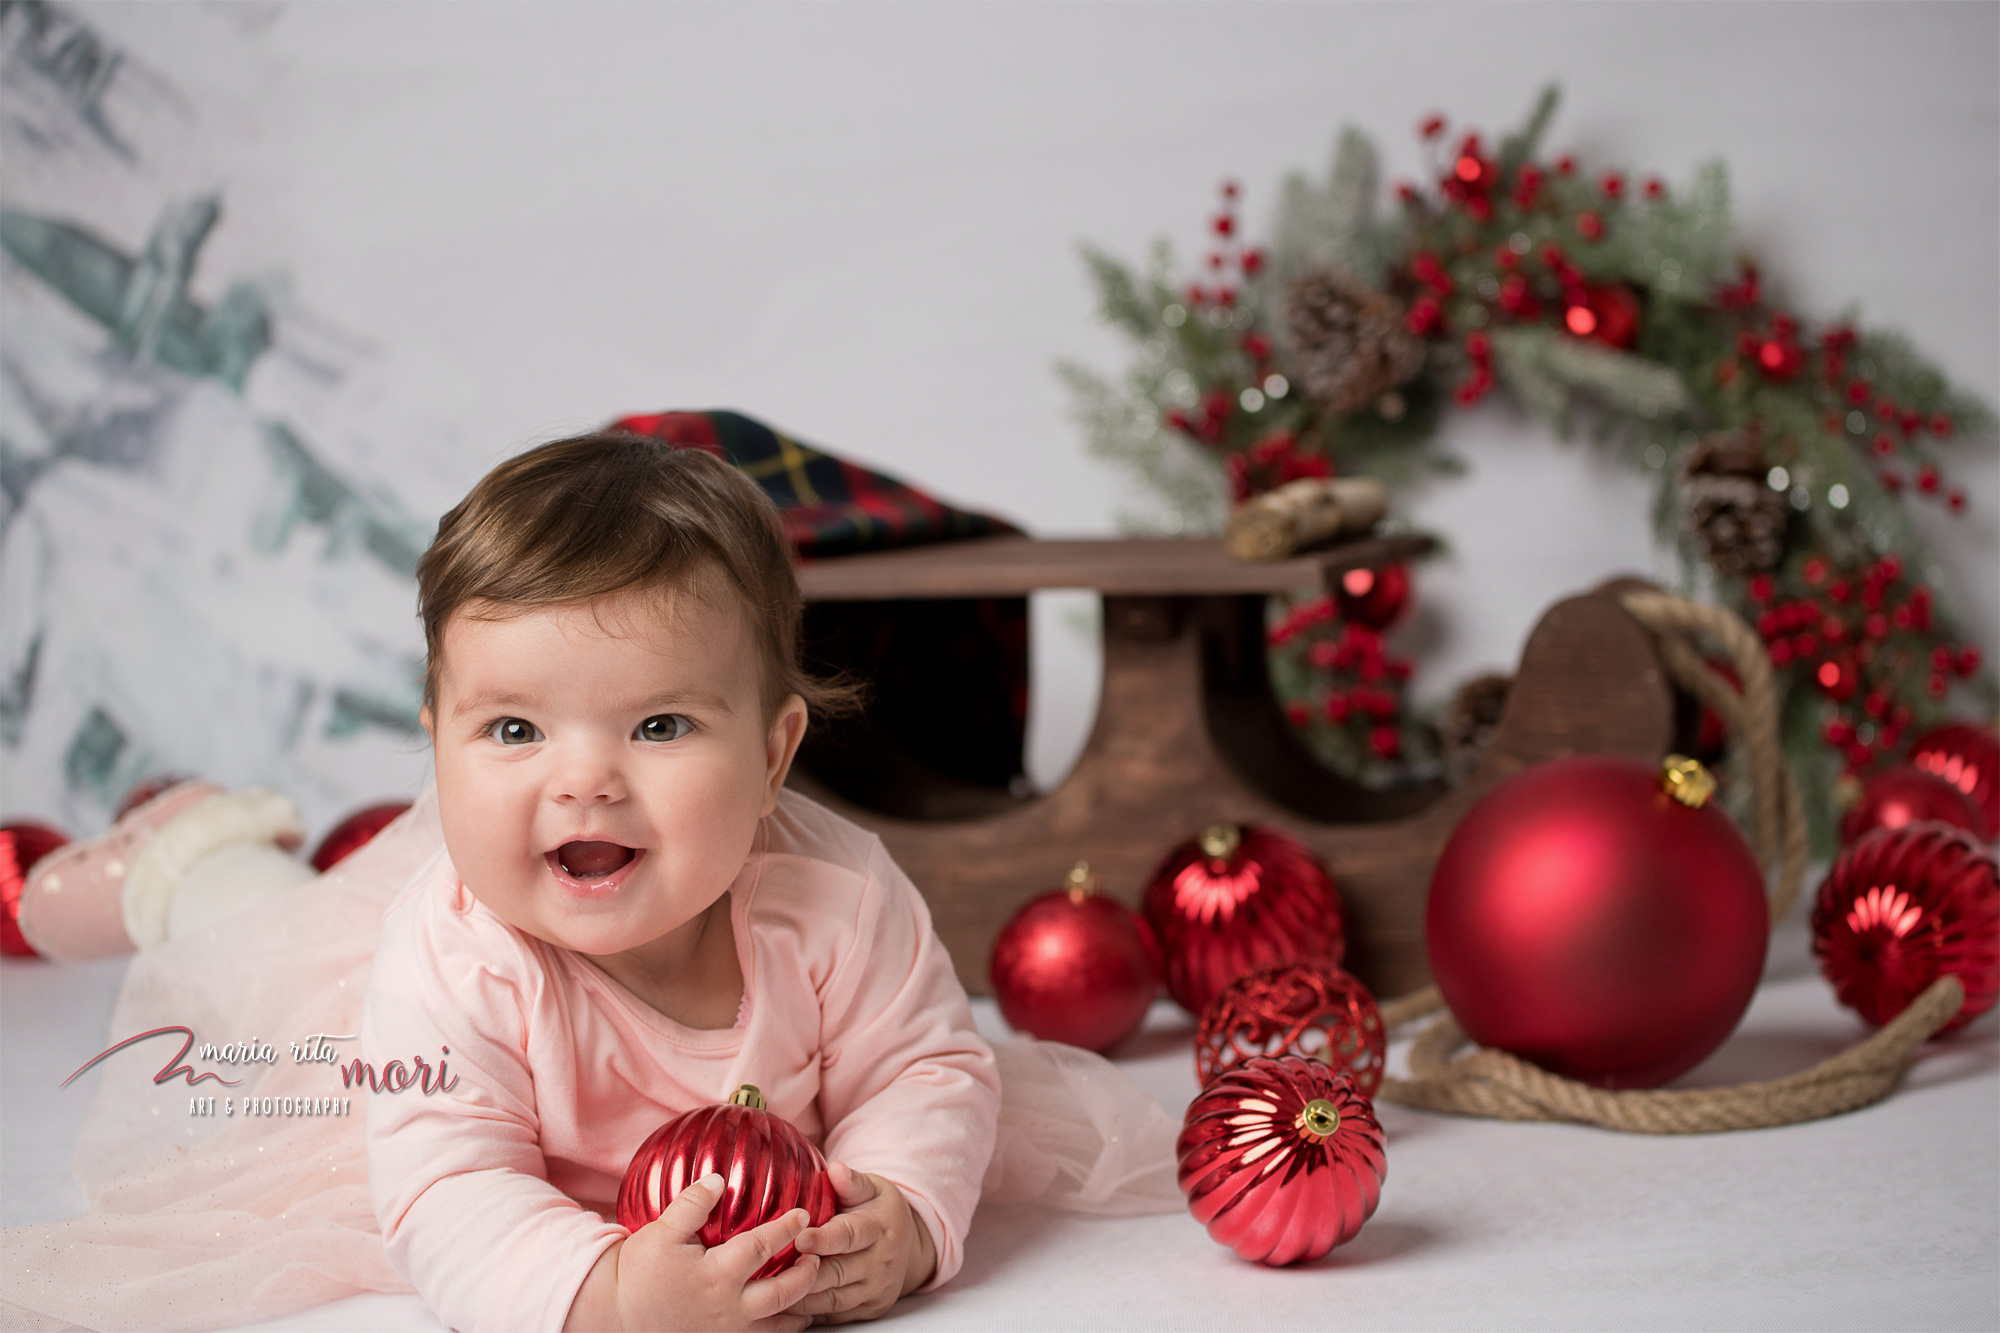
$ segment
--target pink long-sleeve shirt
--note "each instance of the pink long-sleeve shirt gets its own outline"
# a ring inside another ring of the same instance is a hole
[[[746,992],[735,1028],[692,1030],[651,1009],[582,957],[514,930],[476,900],[442,853],[387,910],[370,981],[362,1034],[363,1055],[377,1070],[420,1057],[433,1069],[432,1088],[366,1094],[370,1188],[390,1259],[450,1326],[463,1329],[559,1329],[581,1284],[602,1251],[627,1233],[610,1219],[628,1158],[661,1123],[686,1110],[723,1101],[743,1082],[758,1085],[770,1106],[836,1160],[895,1182],[929,1230],[939,1257],[933,1286],[955,1274],[994,1138],[1000,1093],[992,1053],[975,1031],[968,1002],[918,893],[873,836],[788,790],[730,890],[732,921]]]

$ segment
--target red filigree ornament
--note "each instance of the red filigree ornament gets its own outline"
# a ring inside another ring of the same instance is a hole
[[[1945,778],[1904,763],[1868,778],[1856,803],[1843,816],[1839,827],[1842,844],[1849,844],[1877,828],[1897,829],[1925,821],[1939,821],[1975,833],[1981,821],[1969,798]]]
[[[648,1137],[631,1159],[618,1192],[618,1223],[633,1232],[657,1218],[682,1190],[711,1172],[723,1176],[724,1190],[697,1236],[710,1249],[737,1235],[803,1206],[813,1226],[823,1225],[835,1215],[837,1202],[823,1156],[801,1132],[768,1110],[758,1088],[745,1084],[723,1105],[697,1108],[672,1119]],[[784,1271],[797,1257],[796,1248],[789,1246],[759,1269],[752,1280]]]
[[[1065,888],[1029,901],[1007,922],[996,939],[988,971],[1002,1016],[1014,1028],[1044,1040],[1063,1042],[1102,1053],[1113,1049],[1137,1031],[1158,988],[1159,953],[1146,922],[1123,904],[1095,892],[1098,879],[1082,861],[1069,873]]]
[[[1581,756],[1541,764],[1501,784],[1471,809],[1449,838],[1434,872],[1425,922],[1430,961],[1444,1000],[1471,1040],[1516,1054],[1558,1074],[1607,1088],[1654,1087],[1690,1069],[1724,1041],[1748,1006],[1762,972],[1768,935],[1768,910],[1756,858],[1730,818],[1708,801],[1714,781],[1696,761],[1672,755],[1660,766],[1622,757]]]
[[[1340,968],[1317,962],[1271,964],[1240,977],[1222,990],[1203,1013],[1195,1041],[1196,1070],[1202,1084],[1254,1058],[1293,1055],[1316,1059],[1353,1078],[1362,1095],[1372,1097],[1381,1083],[1386,1053],[1386,1035],[1375,999],[1357,979]]]
[[[1337,890],[1329,873],[1301,842],[1271,827],[1217,824],[1170,852],[1155,871],[1145,895],[1144,912],[1162,950],[1167,991],[1182,1007],[1199,1016],[1225,986],[1244,974],[1269,963],[1310,960],[1339,964],[1344,954],[1345,938]]]
[[[1991,842],[2000,839],[2000,736],[1992,729],[1964,723],[1954,723],[1935,729],[1913,743],[1908,754],[1911,766],[1947,781],[1968,798],[1980,822],[1974,830],[1982,841]]]
[[[1400,619],[1410,601],[1411,581],[1405,568],[1400,565],[1390,565],[1377,569],[1351,569],[1342,574],[1335,590],[1335,598],[1341,617],[1348,622],[1378,631],[1385,631]]]
[[[1317,1259],[1353,1237],[1376,1209],[1386,1171],[1384,1136],[1370,1104],[1351,1078],[1312,1058],[1255,1058],[1213,1080],[1191,1102],[1177,1143],[1178,1181],[1194,1217],[1205,1225],[1212,1238],[1249,1260],[1277,1267]]]
[[[1961,1010],[1939,1033],[1955,1031],[1991,1008],[2000,994],[2000,880],[1993,855],[1979,847],[1967,832],[1939,822],[1869,832],[1842,853],[1819,888],[1812,917],[1814,954],[1841,1002],[1875,1025],[1887,1024],[1941,975],[1957,975],[1966,993]]]
[[[36,956],[37,952],[21,932],[19,925],[20,904],[28,873],[41,859],[71,841],[67,835],[49,826],[30,821],[20,821],[0,827],[0,954],[15,956]]]
[[[313,868],[323,874],[373,839],[382,829],[411,807],[408,801],[398,801],[371,806],[349,815],[328,832],[310,858]]]

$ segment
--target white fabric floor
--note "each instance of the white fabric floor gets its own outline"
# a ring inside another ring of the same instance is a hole
[[[2000,1326],[2000,1015],[1990,1014],[1954,1039],[1926,1047],[1901,1090],[1876,1107],[1805,1126],[1719,1136],[1651,1139],[1571,1126],[1493,1124],[1380,1107],[1389,1142],[1389,1171],[1381,1208],[1357,1239],[1317,1264],[1276,1272],[1239,1262],[1184,1214],[1128,1219],[1079,1218],[1030,1206],[988,1207],[976,1216],[963,1273],[944,1292],[904,1302],[888,1320],[899,1330],[1457,1328],[1993,1329]],[[83,1203],[70,1171],[71,1147],[93,1076],[59,1092],[61,1080],[108,1043],[105,1030],[123,963],[65,966],[8,958],[0,968],[0,1217],[7,1225],[71,1216]],[[1715,1085],[1777,1076],[1825,1058],[1863,1034],[1811,967],[1799,925],[1779,931],[1765,985],[1737,1036],[1684,1082]],[[1196,1090],[1185,1016],[1161,1003],[1119,1062],[1178,1114]],[[257,1327],[288,1330],[442,1328],[416,1296],[358,1297]],[[981,1024],[1004,1031],[989,1001],[978,1002]]]

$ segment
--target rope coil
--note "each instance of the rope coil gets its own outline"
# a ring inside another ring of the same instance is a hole
[[[1799,1123],[1867,1106],[1887,1096],[1899,1082],[1915,1050],[1959,1011],[1964,989],[1954,975],[1937,979],[1891,1024],[1840,1054],[1786,1078],[1713,1089],[1609,1091],[1564,1078],[1501,1051],[1480,1048],[1453,1060],[1466,1037],[1435,986],[1386,1002],[1381,1009],[1384,1026],[1392,1030],[1431,1015],[1441,1016],[1416,1039],[1410,1053],[1411,1078],[1384,1077],[1379,1097],[1423,1110],[1517,1121],[1567,1121],[1639,1134],[1710,1133]],[[1651,632],[1669,675],[1717,712],[1748,753],[1752,790],[1752,841],[1761,865],[1774,869],[1770,904],[1773,923],[1781,919],[1797,899],[1809,855],[1802,800],[1783,763],[1777,737],[1777,707],[1770,665],[1757,634],[1730,611],[1656,591],[1629,591],[1619,597],[1622,607]],[[1702,636],[1725,653],[1742,682],[1741,693],[1708,665],[1694,641]]]

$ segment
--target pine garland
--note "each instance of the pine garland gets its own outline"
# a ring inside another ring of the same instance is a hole
[[[1737,260],[1725,167],[1711,162],[1678,189],[1613,170],[1588,175],[1570,155],[1547,161],[1541,147],[1559,97],[1546,88],[1525,123],[1490,151],[1476,132],[1448,142],[1441,116],[1419,129],[1435,156],[1435,184],[1398,186],[1399,207],[1381,217],[1378,157],[1363,134],[1343,131],[1323,180],[1286,179],[1268,245],[1245,245],[1238,231],[1236,185],[1225,183],[1202,278],[1182,282],[1163,242],[1142,277],[1101,251],[1084,252],[1106,318],[1134,339],[1141,353],[1121,382],[1064,364],[1091,453],[1132,470],[1156,507],[1120,517],[1139,531],[1215,531],[1232,503],[1298,476],[1368,473],[1393,488],[1455,465],[1434,438],[1446,403],[1468,408],[1499,388],[1565,436],[1581,425],[1658,479],[1655,527],[1678,553],[1684,587],[1732,606],[1756,624],[1781,672],[1787,750],[1826,844],[1833,783],[1882,767],[1953,708],[1991,718],[2000,692],[1937,590],[1938,571],[1909,522],[1909,504],[1966,505],[1939,465],[1947,449],[1990,444],[1995,418],[1899,337],[1840,319],[1814,323],[1771,302],[1754,265]],[[1409,667],[1320,597],[1273,610],[1273,677],[1307,739],[1335,767],[1382,785],[1437,771],[1436,735],[1403,699]],[[1422,349],[1416,356],[1381,319],[1387,309]]]

